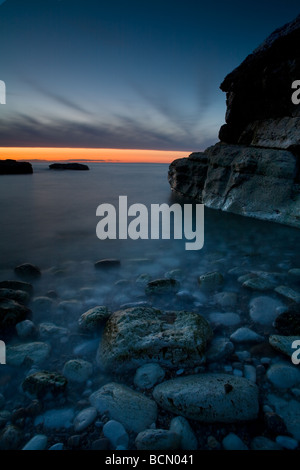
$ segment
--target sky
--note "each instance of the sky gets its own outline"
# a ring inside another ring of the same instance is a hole
[[[169,151],[167,159],[172,160],[171,154],[178,156],[202,150],[218,141],[218,132],[225,119],[225,94],[220,91],[219,87],[225,76],[241,63],[273,30],[292,20],[300,12],[299,1],[246,0],[242,1],[149,0],[0,0],[0,79],[6,83],[6,104],[0,104],[0,155],[21,155],[25,148],[60,148],[60,155],[64,154],[62,148],[92,149],[100,159],[110,149],[124,149]],[[152,159],[162,161],[158,153]]]

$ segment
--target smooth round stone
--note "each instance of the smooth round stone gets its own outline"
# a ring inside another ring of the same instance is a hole
[[[220,306],[224,308],[232,308],[236,306],[237,300],[237,294],[233,292],[229,292],[223,291],[225,292],[220,292],[214,295],[214,301]]]
[[[109,258],[105,259],[103,259],[98,261],[94,264],[95,268],[100,270],[104,269],[105,270],[110,268],[114,268],[119,267],[121,263],[119,259]]]
[[[46,449],[48,440],[47,436],[43,435],[36,435],[28,442],[25,445],[22,450],[42,450]]]
[[[254,366],[245,364],[247,365],[244,365],[244,377],[254,383],[256,383],[256,369]]]
[[[81,303],[76,300],[64,300],[59,303],[57,309],[57,313],[60,315],[76,314],[80,311],[81,307]]]
[[[41,338],[55,337],[59,337],[63,336],[68,335],[69,331],[67,328],[59,327],[52,323],[46,322],[44,323],[40,323],[39,327],[39,331]]]
[[[43,414],[36,417],[34,423],[35,426],[42,424],[45,429],[68,429],[73,426],[74,414],[74,410],[71,408],[65,408],[61,409],[52,409],[47,411]]]
[[[40,297],[35,297],[32,302],[32,308],[34,312],[38,312],[42,314],[50,313],[54,307],[55,303],[55,302],[52,298],[44,296],[38,296]]]
[[[22,280],[27,281],[38,279],[40,278],[41,274],[41,273],[40,269],[36,266],[29,263],[24,263],[14,268],[14,270],[17,276],[21,278]]]
[[[244,443],[236,434],[232,433],[230,433],[223,439],[222,444],[225,450],[248,450],[248,448]]]
[[[180,283],[175,279],[170,279],[158,279],[148,282],[145,288],[145,291],[146,295],[157,295],[172,294],[178,292],[178,291],[180,287]]]
[[[269,343],[273,348],[282,353],[290,357],[290,359],[295,351],[296,350],[292,346],[296,341],[298,345],[297,349],[299,349],[300,343],[300,336],[289,336],[275,335],[271,335],[269,338]]]
[[[198,442],[196,437],[188,421],[183,416],[179,416],[172,419],[171,421],[169,430],[174,433],[180,436],[180,443],[179,447],[183,450],[197,450],[198,446]]]
[[[173,432],[167,430],[161,429],[147,429],[147,430],[140,432],[135,439],[135,443],[138,450],[172,450],[179,449],[180,441],[179,435]]]
[[[224,338],[214,338],[210,344],[210,345],[207,351],[206,356],[207,360],[211,362],[216,362],[220,361],[220,360],[230,356],[233,352],[234,351],[234,347],[233,343],[228,340],[230,339]]]
[[[216,271],[212,272],[206,273],[198,277],[198,284],[199,282],[201,288],[205,290],[211,291],[216,289],[220,287],[223,283],[224,282],[224,278],[222,274],[218,271]]]
[[[282,448],[279,444],[263,436],[257,436],[252,440],[251,445],[251,450],[281,450]]]
[[[133,431],[137,433],[149,427],[151,424],[156,422],[157,416],[157,406],[155,402],[141,393],[135,391],[128,387],[127,386],[115,383],[110,383],[105,385],[95,392],[91,394],[89,398],[91,405],[97,409],[101,413],[108,412],[111,419],[116,420],[122,424],[129,431]]]
[[[94,407],[90,407],[85,409],[84,409],[77,414],[74,420],[74,428],[75,432],[80,432],[85,429],[91,424],[94,422],[97,416],[97,411]]]
[[[182,270],[180,269],[172,269],[174,270],[167,271],[164,276],[169,279],[171,278],[174,279],[181,281],[180,280],[183,278],[184,274]]]
[[[37,333],[37,329],[35,325],[32,321],[28,319],[18,323],[16,326],[16,330],[19,338],[21,339],[28,338],[35,336]]]
[[[161,368],[159,364],[153,363],[148,363],[150,364],[145,364],[139,368],[137,370],[134,377],[134,384],[141,389],[149,389],[153,387],[157,383],[162,381],[165,375],[165,371]]]
[[[241,320],[239,315],[235,313],[227,312],[229,313],[220,313],[216,312],[218,313],[212,313],[209,315],[209,319],[211,323],[213,323],[217,325],[229,326],[233,326],[239,324]]]
[[[0,436],[0,450],[14,450],[18,449],[19,446],[22,441],[22,432],[16,426],[9,424],[8,424],[1,433]]]
[[[245,281],[242,285],[247,288],[252,290],[265,291],[273,289],[274,285],[274,283],[267,279],[265,279],[261,277],[255,276]]]
[[[141,273],[136,279],[136,283],[139,285],[144,286],[148,284],[151,280],[151,275],[147,273]]]
[[[105,437],[109,440],[112,446],[116,449],[116,448],[121,446],[124,450],[127,449],[129,442],[129,437],[123,425],[119,422],[114,420],[109,420],[103,427],[103,433]]]
[[[30,298],[30,296],[27,292],[20,290],[16,290],[4,288],[0,288],[0,298],[4,298],[8,299],[13,300],[21,304],[25,305],[29,302]]]
[[[27,292],[30,296],[32,295],[33,291],[33,286],[29,283],[22,281],[10,280],[6,280],[8,281],[1,281],[0,284],[0,289],[4,288],[6,289],[19,290]]]
[[[282,286],[279,286],[274,289],[275,291],[276,292],[284,297],[297,303],[300,303],[300,292],[296,291],[290,287],[281,285]]]
[[[269,394],[267,397],[269,403],[274,407],[277,414],[282,417],[288,431],[297,441],[300,441],[300,429],[299,425],[300,419],[300,402],[294,399],[286,400],[277,395],[273,394]]]
[[[267,372],[267,377],[274,386],[281,389],[290,388],[300,383],[300,372],[295,365],[294,367],[288,363],[280,362],[270,366]]]
[[[261,296],[255,298],[251,300],[249,304],[250,314],[251,319],[255,322],[261,325],[272,325],[274,321],[279,314],[278,309],[283,307],[283,304],[279,300],[266,296]]]
[[[281,446],[286,449],[293,450],[297,448],[298,446],[298,442],[294,439],[288,436],[277,436],[276,438],[276,442]]]
[[[264,341],[264,338],[252,330],[246,327],[241,327],[233,333],[230,337],[231,340],[236,343],[251,342],[260,342]]]
[[[257,417],[259,405],[258,402],[258,389],[256,385],[242,377],[237,377],[221,373],[202,373],[204,374],[186,376],[163,382],[155,387],[153,392],[153,396],[156,401],[163,409],[187,418],[204,422],[234,422],[250,420]]]
[[[55,450],[53,451],[63,450],[64,448],[64,444],[62,443],[57,443],[53,445],[47,450]]]
[[[46,360],[50,353],[50,347],[47,343],[39,342],[35,342],[31,343],[26,343],[16,346],[7,347],[6,354],[6,360],[8,365],[17,366],[21,366],[25,361],[30,360],[34,364],[39,364]]]
[[[87,361],[80,359],[74,359],[69,361],[64,365],[63,370],[63,375],[69,380],[75,382],[81,383],[85,382],[91,376],[93,372],[93,367],[91,363]]]

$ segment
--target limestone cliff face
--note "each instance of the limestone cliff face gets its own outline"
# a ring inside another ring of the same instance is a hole
[[[244,215],[300,227],[300,105],[293,104],[291,98],[293,92],[291,85],[296,80],[300,80],[300,14],[295,20],[272,33],[244,62],[226,77],[221,85],[221,89],[226,92],[226,101],[227,105],[226,122],[221,128],[219,134],[220,142],[202,152],[193,153],[187,158],[176,160],[169,166],[169,181],[173,190],[183,195],[192,197],[209,207],[228,211]]]

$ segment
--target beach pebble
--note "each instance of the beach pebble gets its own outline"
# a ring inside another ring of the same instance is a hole
[[[90,309],[81,315],[78,321],[79,328],[85,331],[90,332],[95,332],[99,330],[104,324],[111,314],[107,307],[103,306],[97,306],[91,309]]]
[[[233,326],[239,324],[241,320],[238,314],[229,312],[225,313],[221,313],[217,312],[215,313],[210,313],[209,318],[210,322],[216,325],[229,326]]]
[[[57,307],[57,314],[61,316],[66,315],[70,315],[70,314],[74,315],[80,312],[81,308],[81,303],[75,299],[71,300],[73,299],[69,300],[64,300],[60,302],[59,303]]]
[[[19,290],[27,292],[30,296],[33,294],[33,286],[29,283],[23,281],[11,280],[7,280],[5,281],[1,281],[0,284],[0,289],[4,288],[6,289]]]
[[[64,450],[64,444],[62,443],[57,443],[53,445],[47,450],[52,450],[57,451]]]
[[[280,285],[282,286],[279,286],[274,289],[275,291],[276,292],[284,297],[297,303],[300,303],[300,293],[287,286]]]
[[[143,389],[149,389],[153,387],[157,383],[162,381],[165,375],[165,371],[161,368],[159,364],[153,363],[148,363],[138,368],[135,374],[134,379],[134,383],[138,388]]]
[[[236,306],[237,302],[237,294],[233,292],[229,292],[223,291],[225,292],[220,292],[214,295],[214,302],[220,306],[220,307],[227,308],[233,308]]]
[[[245,364],[243,369],[244,373],[244,377],[254,383],[256,383],[256,368],[252,365]]]
[[[278,309],[283,307],[283,304],[279,300],[266,296],[259,296],[261,297],[256,297],[251,300],[249,304],[249,310],[251,319],[255,322],[261,325],[272,325],[274,321],[279,314]]]
[[[53,409],[49,410],[35,418],[34,425],[37,426],[42,424],[45,429],[68,429],[73,426],[74,416],[74,410],[71,408],[62,408],[60,409]]]
[[[300,344],[300,336],[291,336],[275,335],[271,335],[269,338],[269,344],[276,350],[290,357],[291,358],[296,349],[292,347],[292,346],[294,342],[297,342],[299,348]]]
[[[4,298],[0,298],[0,329],[2,333],[6,330],[10,330],[18,323],[26,319],[31,313],[30,309],[24,306],[13,300],[8,299]]]
[[[120,446],[122,446],[124,450],[127,449],[129,442],[129,437],[123,425],[119,422],[114,420],[109,420],[103,427],[103,433],[105,437],[109,440],[114,449],[115,449]]]
[[[22,449],[23,450],[42,450],[46,449],[48,440],[47,436],[38,434],[40,435],[36,435],[28,442],[25,445]]]
[[[251,450],[258,450],[256,451],[265,450],[265,451],[272,450],[281,450],[282,448],[279,444],[264,436],[256,436],[251,442]]]
[[[6,360],[8,365],[17,366],[21,366],[25,361],[30,361],[34,364],[40,364],[46,360],[50,353],[50,347],[47,343],[41,342],[33,342],[31,343],[26,343],[19,345],[15,346],[7,347],[6,352]]]
[[[236,343],[249,342],[260,342],[264,341],[264,338],[252,330],[246,327],[242,327],[238,329],[230,336],[231,340]]]
[[[237,435],[233,433],[229,433],[222,441],[223,448],[226,450],[248,450],[248,448],[244,443]]]
[[[49,393],[55,397],[64,392],[66,388],[67,383],[67,379],[62,375],[58,373],[54,372],[43,371],[39,371],[34,373],[27,376],[24,380],[22,384],[22,389],[30,395],[28,396],[35,396],[39,398],[43,397]]]
[[[258,409],[258,389],[255,384],[242,377],[237,377],[230,375],[218,373],[202,373],[204,374],[186,376],[166,381],[156,386],[153,392],[153,396],[156,401],[163,409],[187,418],[204,422],[233,422],[244,421],[257,418]]]
[[[300,429],[299,425],[300,419],[300,401],[293,399],[287,400],[278,396],[274,394],[268,394],[267,398],[270,405],[274,406],[276,413],[283,419],[287,429],[290,434],[292,434],[293,438],[300,442]]]
[[[75,417],[74,422],[74,428],[75,432],[80,432],[88,427],[88,426],[94,422],[97,416],[97,411],[94,407],[90,407],[84,409],[78,413]]]
[[[207,361],[213,362],[217,362],[228,357],[230,357],[234,350],[234,346],[232,342],[230,342],[228,338],[217,337],[212,340],[207,351],[206,355]]]
[[[300,335],[300,305],[296,304],[292,306],[290,306],[288,310],[282,313],[275,319],[274,326],[279,334],[289,336]]]
[[[173,432],[167,430],[161,429],[148,429],[143,431],[138,434],[135,440],[135,444],[138,450],[174,450],[179,449],[180,441],[180,436]]]
[[[52,298],[44,296],[39,296],[41,297],[35,297],[32,302],[32,309],[35,313],[39,313],[40,315],[47,314],[51,312],[55,305],[55,301]]]
[[[256,277],[252,277],[244,282],[243,282],[242,286],[247,288],[256,291],[254,290],[261,291],[265,291],[270,290],[274,288],[274,283],[271,281],[258,276],[254,276]]]
[[[4,429],[0,435],[0,450],[14,450],[18,449],[19,446],[22,441],[23,435],[21,431],[15,426],[10,424],[8,424]]]
[[[107,438],[101,438],[92,442],[92,450],[109,450],[110,442]]]
[[[265,425],[268,430],[274,435],[287,434],[287,429],[283,419],[278,414],[273,411],[267,411],[264,409],[265,413],[264,418]]]
[[[146,295],[156,295],[169,294],[178,292],[180,286],[179,282],[175,279],[158,279],[148,282],[145,288],[145,291]]]
[[[285,362],[280,362],[270,366],[267,372],[267,377],[272,384],[277,388],[290,388],[299,383],[300,383],[300,372],[297,367]]]
[[[95,263],[94,265],[96,269],[106,269],[118,267],[120,266],[121,262],[119,259],[109,258],[105,259],[103,259],[96,262]]]
[[[189,423],[185,418],[181,416],[177,416],[171,420],[170,426],[169,430],[176,434],[180,436],[180,441],[179,448],[183,450],[197,450],[198,446],[198,442],[196,437]]]
[[[151,275],[147,273],[141,273],[136,279],[136,283],[141,286],[145,286],[149,282],[151,281]]]
[[[201,288],[202,289],[210,291],[215,290],[220,287],[223,283],[224,282],[224,278],[222,274],[218,271],[213,271],[215,272],[210,272],[203,274],[198,277],[198,282]]]
[[[135,391],[124,385],[113,383],[108,383],[92,394],[89,398],[91,405],[97,409],[101,413],[108,412],[111,419],[119,421],[128,431],[133,431],[137,433],[149,427],[157,418],[157,406],[155,402],[141,393]]]
[[[0,288],[0,298],[4,298],[16,301],[17,302],[25,305],[29,302],[30,298],[30,296],[27,292],[20,290],[16,290],[4,288]]]
[[[63,370],[63,375],[70,381],[81,383],[85,382],[91,376],[93,372],[93,367],[91,363],[87,361],[80,359],[72,359],[65,363]]]
[[[293,450],[297,448],[298,446],[298,441],[288,436],[282,436],[280,435],[276,437],[276,442],[281,446],[286,449]]]
[[[39,333],[41,338],[45,338],[58,337],[65,336],[69,334],[69,330],[66,328],[60,327],[55,325],[55,324],[49,322],[39,323]]]
[[[20,278],[25,281],[29,281],[39,279],[41,275],[41,273],[40,269],[36,266],[29,263],[25,263],[15,267],[14,270],[15,274]]]
[[[17,322],[16,328],[17,334],[20,339],[29,338],[35,337],[37,334],[37,329],[34,323],[30,320],[27,319],[23,321],[18,323]]]

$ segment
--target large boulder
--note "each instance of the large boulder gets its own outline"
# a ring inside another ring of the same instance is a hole
[[[300,77],[300,58],[298,44],[300,40],[300,14],[295,20],[274,32],[238,67],[226,77],[221,85],[221,89],[226,92],[227,100],[226,124],[221,127],[219,134],[220,142],[202,152],[191,153],[190,157],[173,161],[169,169],[169,180],[172,190],[182,195],[191,197],[211,208],[232,212],[238,214],[300,227],[300,164],[300,107],[292,103],[292,83]]]
[[[185,311],[163,312],[153,308],[139,307],[121,310],[113,313],[106,323],[97,354],[97,361],[101,368],[109,370],[119,371],[135,369],[145,363],[154,362],[173,368],[199,365],[205,358],[206,343],[212,338],[212,331],[208,322],[200,314]]]

